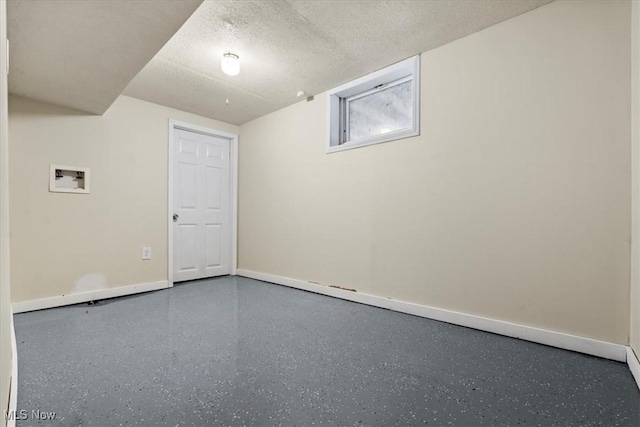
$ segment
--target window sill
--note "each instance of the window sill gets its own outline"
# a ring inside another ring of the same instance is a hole
[[[395,133],[386,135],[382,135],[364,139],[357,141],[347,142],[341,145],[331,146],[326,149],[326,154],[349,150],[362,147],[395,141],[412,137],[419,136],[420,134],[419,130],[410,129],[408,130],[402,131]]]

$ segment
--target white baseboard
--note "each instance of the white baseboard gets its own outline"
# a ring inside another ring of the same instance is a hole
[[[634,351],[631,347],[627,347],[627,363],[632,374],[637,384],[640,390],[640,363],[638,357]]]
[[[300,280],[251,271],[238,268],[236,275],[313,292],[360,303],[418,316],[515,338],[521,339],[563,349],[569,350],[623,362],[627,361],[627,347],[622,345],[529,326],[522,325],[453,311],[406,302],[359,292],[353,292]]]
[[[17,350],[17,345],[13,317],[13,311],[10,318],[11,346],[11,369],[10,390],[8,406],[8,410],[15,415],[17,408],[18,379]],[[6,427],[15,427],[16,421],[13,416],[12,419],[7,420]]]
[[[19,313],[82,303],[97,300],[117,297],[168,288],[170,284],[165,280],[161,281],[124,286],[93,291],[65,295],[34,300],[21,302],[14,302],[12,305],[13,313]]]

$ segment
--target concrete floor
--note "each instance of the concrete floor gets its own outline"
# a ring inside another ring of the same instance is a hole
[[[76,425],[418,425],[640,425],[640,393],[626,365],[606,360],[244,278],[227,277],[176,286],[171,289],[105,301],[95,305],[80,305],[15,315],[19,362],[18,410],[27,410],[29,419],[18,422],[19,426],[38,424],[31,416],[31,410],[56,411],[56,419],[41,424]]]

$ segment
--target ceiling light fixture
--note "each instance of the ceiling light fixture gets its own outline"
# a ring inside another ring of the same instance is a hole
[[[240,66],[239,55],[229,51],[228,51],[223,54],[223,57],[221,63],[221,68],[224,73],[228,75],[233,76],[238,75],[240,71]]]

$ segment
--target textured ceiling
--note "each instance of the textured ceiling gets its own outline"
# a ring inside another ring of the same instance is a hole
[[[123,93],[127,95],[235,124],[241,124],[295,102],[297,91],[304,90],[308,96],[319,93],[408,57],[442,45],[550,2],[552,0],[447,0],[401,1],[205,1],[187,22],[134,79]],[[240,54],[241,74],[229,78],[221,72],[219,64],[222,55],[228,49]],[[226,106],[227,91],[231,105]]]
[[[176,32],[200,4],[203,0],[182,0],[178,1],[156,0],[65,1],[61,0],[8,0],[8,34],[11,45],[9,88],[11,93],[98,114],[104,113],[132,79]]]

